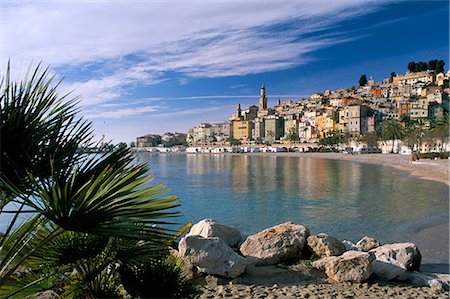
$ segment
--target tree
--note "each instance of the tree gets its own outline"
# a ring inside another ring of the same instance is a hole
[[[401,139],[403,135],[403,128],[396,119],[389,119],[385,121],[384,121],[382,129],[382,137],[384,141],[392,140],[392,146],[391,153],[395,152],[394,151],[394,146],[395,140]]]
[[[145,259],[167,251],[167,243],[173,239],[173,234],[160,226],[173,223],[167,219],[176,216],[176,196],[160,197],[166,190],[164,185],[149,186],[148,165],[133,162],[134,158],[127,147],[95,155],[82,153],[78,148],[89,148],[94,146],[92,124],[78,115],[77,98],[69,99],[67,95],[60,96],[47,68],[43,70],[39,65],[20,82],[11,82],[9,68],[1,81],[0,116],[0,134],[2,149],[0,156],[0,219],[7,224],[0,242],[0,296],[13,296],[23,297],[31,293],[49,289],[56,290],[58,294],[71,297],[70,292],[77,290],[75,297],[117,297],[119,284],[117,272],[123,262],[141,258]],[[16,270],[22,266],[28,270],[18,276]],[[14,217],[4,217],[8,214]]]
[[[367,132],[369,133],[365,133],[362,137],[362,141],[368,145],[366,146],[372,147],[376,147],[378,144],[378,137],[376,133],[374,132]]]
[[[427,124],[422,120],[421,119],[414,121],[410,121],[410,123],[406,129],[404,130],[402,138],[413,151],[416,147],[419,153],[420,152],[422,148],[423,143],[426,138],[427,132],[428,131]]]
[[[418,66],[418,71],[420,72],[427,71],[428,69],[428,64],[422,61],[421,61],[417,64]]]
[[[445,113],[444,117],[439,117],[435,119],[434,120],[431,125],[431,129],[430,131],[432,139],[436,142],[439,147],[439,151],[443,152],[445,139],[449,137],[450,133],[450,115],[447,113]]]
[[[393,78],[397,75],[396,74],[395,72],[391,72],[390,75],[390,81],[393,82]]]
[[[233,146],[238,146],[242,144],[241,141],[232,137],[230,137],[229,140],[230,145]]]
[[[436,63],[436,73],[443,73],[444,71],[445,62],[442,60],[437,60]]]
[[[359,80],[359,84],[360,86],[364,86],[368,83],[367,78],[365,74],[361,75],[361,76]]]
[[[292,142],[298,142],[300,139],[298,135],[295,131],[294,129],[291,129],[289,133],[286,137],[288,138],[286,139]]]
[[[409,62],[407,66],[407,70],[412,73],[413,72],[415,72],[416,68],[416,63],[414,62]]]
[[[436,59],[434,60],[430,60],[428,63],[428,69],[431,70],[436,70],[436,65],[438,60]]]

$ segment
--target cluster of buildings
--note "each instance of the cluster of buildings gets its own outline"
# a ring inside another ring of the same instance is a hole
[[[267,107],[266,89],[264,83],[260,89],[259,106],[253,105],[244,110],[239,103],[236,110],[226,122],[213,124],[203,123],[189,130],[187,134],[187,144],[194,145],[225,144],[236,139],[243,143],[274,143],[288,141],[309,142],[316,142],[333,131],[349,132],[353,137],[376,131],[386,119],[395,119],[402,121],[405,115],[412,120],[419,119],[431,119],[438,116],[443,116],[448,110],[449,96],[448,82],[450,72],[436,74],[432,71],[426,71],[394,76],[377,83],[371,78],[365,86],[339,89],[322,93],[315,93],[308,98],[283,102],[279,100],[276,106],[272,108]]]

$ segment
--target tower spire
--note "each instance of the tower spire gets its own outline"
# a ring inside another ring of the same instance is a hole
[[[259,109],[262,110],[267,109],[267,101],[265,89],[265,85],[263,81],[260,92],[259,106]]]

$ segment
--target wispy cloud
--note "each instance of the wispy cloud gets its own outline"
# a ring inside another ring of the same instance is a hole
[[[139,115],[152,112],[156,112],[160,110],[162,107],[158,106],[144,106],[146,107],[132,108],[117,108],[105,111],[98,111],[98,110],[93,113],[90,113],[86,114],[86,117],[91,119],[102,118],[104,119],[109,118],[119,118],[130,117]]]
[[[282,70],[306,63],[314,59],[311,55],[315,50],[351,40],[358,37],[352,36],[322,34],[324,30],[337,26],[340,21],[374,11],[381,6],[383,1],[362,1],[356,0],[320,1],[285,1],[281,2],[267,1],[226,2],[222,1],[184,1],[150,2],[142,1],[124,2],[86,1],[2,2],[1,17],[3,51],[1,55],[2,70],[7,57],[25,63],[32,59],[49,63],[63,71],[65,67],[82,68],[93,63],[99,64],[94,79],[88,79],[64,85],[67,90],[74,89],[76,94],[83,94],[83,105],[89,106],[124,97],[134,85],[152,85],[168,79],[164,77],[168,71],[177,74],[181,83],[190,78],[206,77],[210,78]]]

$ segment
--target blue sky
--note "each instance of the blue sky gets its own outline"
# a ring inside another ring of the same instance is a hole
[[[239,102],[244,107],[257,103],[261,83],[265,81],[270,106],[278,99],[296,99],[321,91],[356,85],[361,73],[380,81],[392,72],[404,73],[408,62],[444,58],[448,70],[449,42],[449,2],[445,0],[435,1],[334,0],[274,1],[99,1],[1,1],[1,26],[0,60],[2,72],[9,57],[16,76],[23,75],[31,61],[49,63],[58,77],[65,77],[60,91],[71,91],[82,96],[82,113],[93,121],[97,136],[105,134],[108,140],[129,142],[144,134],[171,131],[185,132],[200,122],[218,122],[227,120]]]

